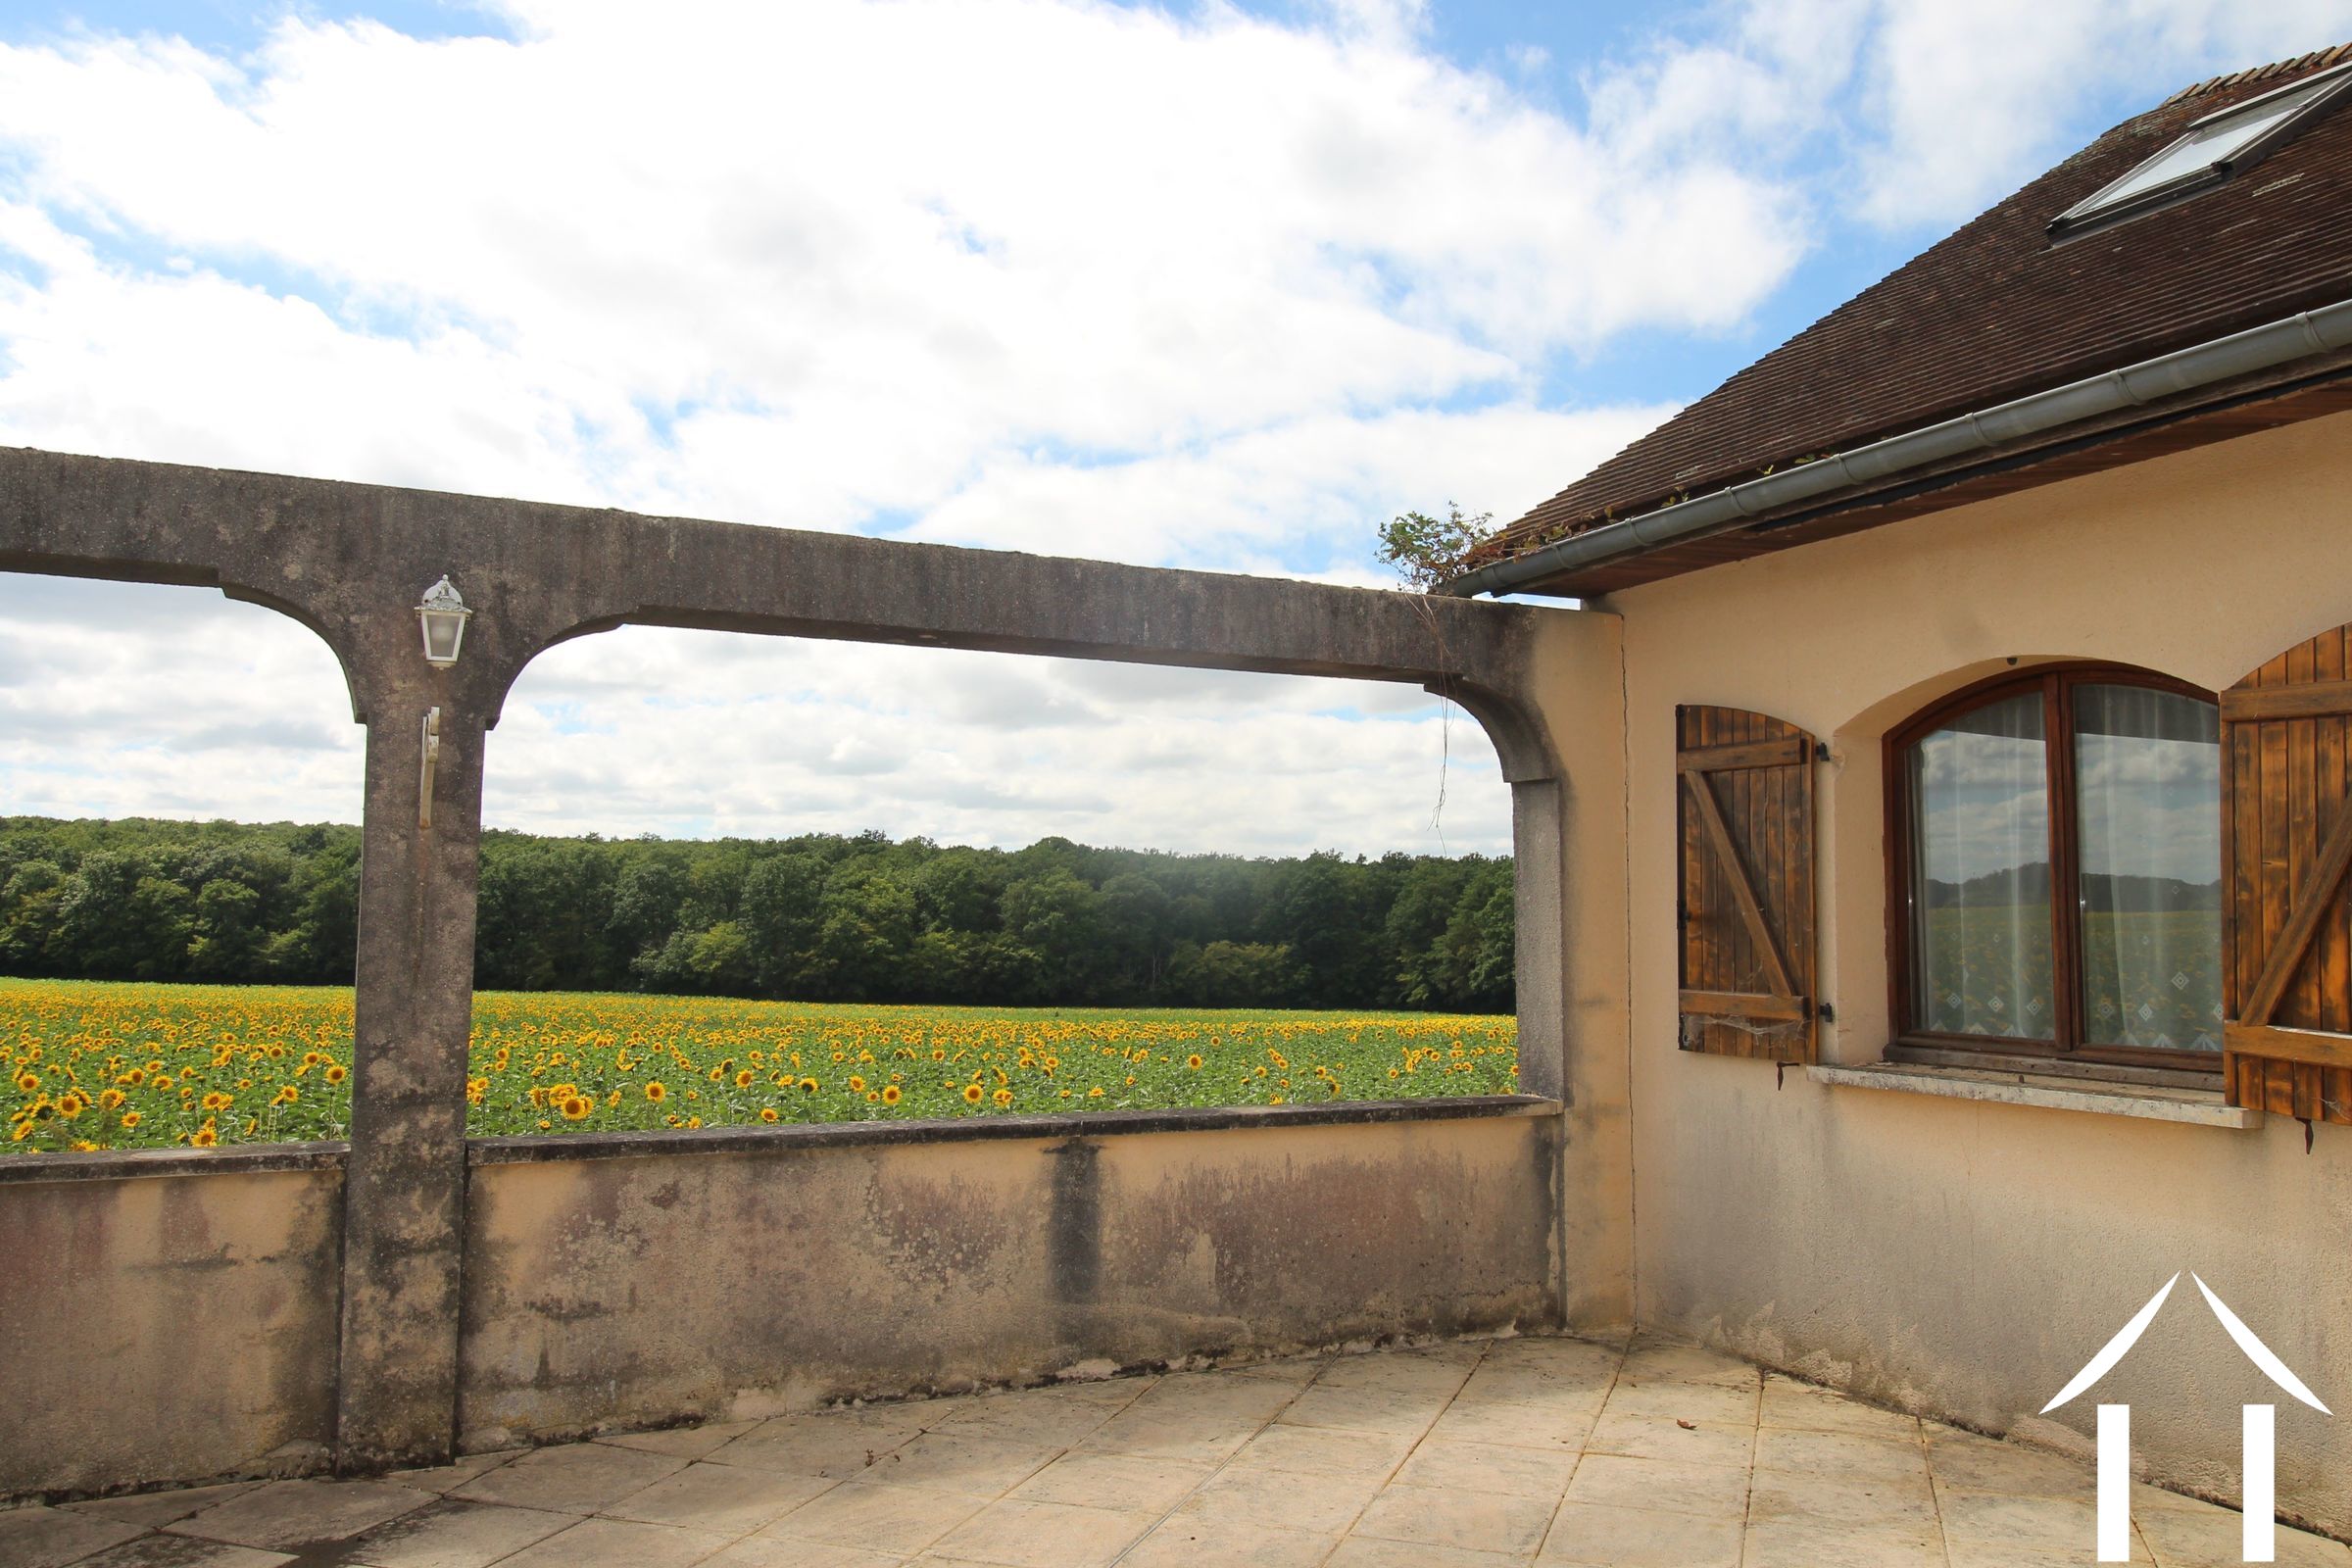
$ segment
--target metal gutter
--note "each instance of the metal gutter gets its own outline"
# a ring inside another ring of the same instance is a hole
[[[1668,546],[1739,529],[1755,518],[1839,491],[1861,489],[1917,468],[1996,448],[2082,421],[2326,352],[2352,349],[2352,301],[2344,301],[1888,438],[1593,528],[1467,572],[1434,590],[1454,597],[1509,593],[1536,579],[1653,552]]]

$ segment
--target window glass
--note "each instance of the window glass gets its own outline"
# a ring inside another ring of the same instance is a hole
[[[2083,1043],[2093,1045],[2218,1052],[2223,1014],[2218,711],[2212,703],[2148,688],[2085,683],[2074,692],[2079,859],[2078,887],[2083,960]]]
[[[1909,750],[1912,842],[1912,1019],[1932,1032],[2054,1040],[2055,1013],[2050,922],[2050,839],[2042,697],[2036,691],[1989,703],[1939,727]]]
[[[2217,115],[2061,216],[2064,220],[2079,220],[2231,160],[2252,144],[2306,109],[2340,81],[2340,73],[2330,72],[2307,85],[2259,100],[2234,113]]]

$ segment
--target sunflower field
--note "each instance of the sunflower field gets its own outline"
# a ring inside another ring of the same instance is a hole
[[[1051,1113],[1095,1110],[1320,1102],[1516,1092],[1516,1023],[1507,1016],[1233,1010],[1118,1010],[804,1004],[607,994],[485,993],[477,995],[466,1090],[468,1133],[479,1136]],[[10,1104],[8,1152],[220,1146],[341,1138],[348,1134],[353,1066],[351,992],[346,988],[247,987],[0,979],[0,1102]]]

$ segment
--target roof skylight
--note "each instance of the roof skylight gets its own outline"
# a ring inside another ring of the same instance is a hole
[[[2180,137],[2150,158],[2058,216],[2049,226],[2058,233],[2121,220],[2217,183],[2284,140],[2300,122],[2352,89],[2352,66],[2347,64],[2208,116],[2191,123]]]

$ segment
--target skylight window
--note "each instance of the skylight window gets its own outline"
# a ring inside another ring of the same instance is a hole
[[[2300,123],[2352,89],[2352,66],[2348,64],[2195,121],[2177,141],[2052,220],[2050,230],[2059,233],[2118,220],[2218,183],[2285,140]]]

